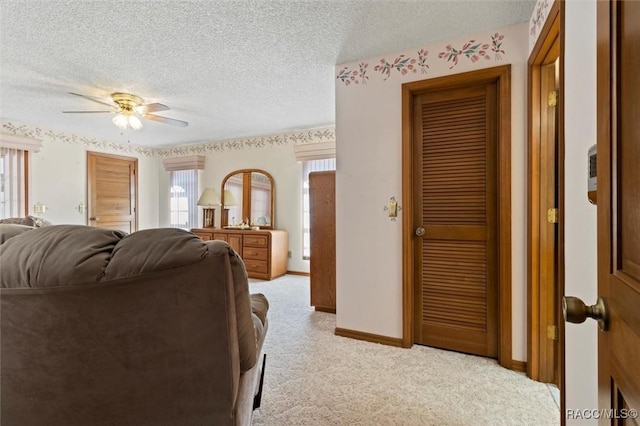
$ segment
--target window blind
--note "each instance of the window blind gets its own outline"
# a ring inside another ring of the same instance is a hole
[[[186,229],[197,227],[197,215],[198,183],[197,170],[179,170],[170,172],[170,223],[171,227]]]
[[[18,217],[22,217],[26,215],[25,207],[26,203],[26,168],[25,163],[28,153],[22,149],[6,148],[0,148],[0,218]]]

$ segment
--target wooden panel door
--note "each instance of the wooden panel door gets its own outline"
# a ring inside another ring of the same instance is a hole
[[[614,408],[613,420],[602,419],[601,424],[639,424],[639,420],[630,418],[628,410],[640,410],[640,160],[640,103],[640,2],[630,1],[598,2],[598,131],[597,154],[598,250],[598,292],[605,302],[609,318],[609,330],[598,337],[599,402],[600,408]]]
[[[130,233],[137,230],[137,180],[136,176],[137,166],[137,159],[133,158],[88,152],[87,157],[87,169],[88,205],[89,225],[93,226],[120,230]]]
[[[414,97],[414,151],[417,155],[414,181],[415,223],[421,223],[425,232],[420,243],[416,244],[416,261],[415,336],[416,343],[492,357],[498,357],[498,342],[497,195],[497,90],[495,82],[468,87],[430,92]]]
[[[335,210],[335,171],[324,171],[309,173],[310,236],[310,282],[311,304],[317,310],[336,313],[336,261]]]

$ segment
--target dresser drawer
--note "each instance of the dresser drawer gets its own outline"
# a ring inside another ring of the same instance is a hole
[[[243,240],[244,240],[244,246],[261,247],[267,247],[268,245],[268,237],[263,235],[245,235]]]
[[[268,265],[267,261],[259,260],[247,259],[243,259],[247,272],[252,273],[250,272],[263,273],[265,274],[268,273]]]
[[[245,246],[243,250],[243,256],[242,254],[243,259],[261,260],[268,261],[268,248],[248,247],[245,242]]]
[[[202,239],[202,240],[207,241],[211,240],[211,234],[200,233],[194,232],[194,234]]]

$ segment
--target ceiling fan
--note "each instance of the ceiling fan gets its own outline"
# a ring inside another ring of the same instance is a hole
[[[115,125],[123,130],[129,128],[136,130],[142,129],[143,125],[139,118],[144,118],[149,120],[180,127],[187,127],[189,122],[156,115],[150,113],[169,110],[168,106],[158,103],[154,103],[144,104],[142,98],[133,94],[116,92],[110,95],[113,104],[92,97],[76,93],[69,92],[69,94],[75,95],[109,107],[111,110],[93,111],[63,111],[63,113],[110,113],[115,114],[112,120]]]

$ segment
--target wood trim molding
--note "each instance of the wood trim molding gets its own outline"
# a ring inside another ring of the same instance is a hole
[[[412,142],[413,98],[418,93],[433,90],[439,90],[486,82],[497,82],[498,100],[498,174],[497,178],[498,186],[498,277],[499,284],[498,297],[498,333],[499,337],[498,360],[503,367],[511,369],[513,364],[512,355],[512,312],[511,289],[512,274],[511,269],[512,259],[511,236],[511,91],[510,87],[511,75],[511,65],[505,65],[485,69],[403,84],[402,89],[402,163],[403,235],[403,336],[400,340],[402,347],[408,348],[413,345],[414,335],[413,315],[414,307],[414,270],[415,262],[412,214],[414,210],[413,188],[413,146]]]
[[[528,106],[527,141],[527,269],[527,375],[534,380],[549,382],[555,381],[547,372],[555,370],[550,365],[556,361],[549,358],[548,353],[542,348],[541,339],[546,339],[547,318],[555,312],[559,315],[559,299],[563,296],[564,244],[564,143],[563,138],[564,104],[564,46],[562,29],[564,1],[555,1],[551,7],[547,18],[528,60],[528,83],[527,102]],[[542,107],[539,95],[541,89],[542,67],[555,57],[559,58],[560,64],[559,95],[558,108],[559,114],[557,126],[558,134],[558,149],[556,161],[558,166],[557,178],[558,198],[558,230],[556,246],[558,252],[548,250],[541,235],[541,212],[542,200],[554,195],[546,192],[556,188],[542,188],[543,176],[554,171],[549,171],[542,158],[542,144],[543,140],[541,114]],[[554,256],[558,258],[556,274],[553,280],[542,280],[542,266],[555,261]],[[542,300],[541,294],[556,290],[543,288],[546,283],[559,289],[555,307]],[[560,356],[561,360],[564,324],[558,321]]]
[[[512,367],[511,369],[515,371],[526,373],[527,369],[527,362],[524,361],[512,360]]]
[[[403,343],[403,339],[385,336],[369,333],[353,330],[335,327],[335,335],[337,336],[350,338],[369,342],[382,344],[390,346],[399,347],[404,347]]]
[[[290,271],[289,269],[286,273],[286,274],[291,275],[301,276],[310,277],[310,273],[309,272],[295,271]]]

